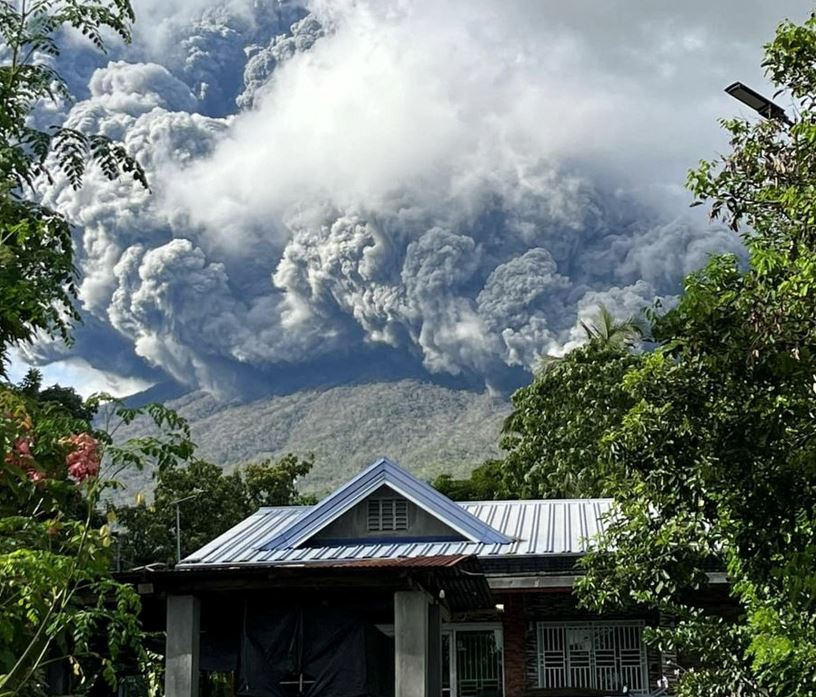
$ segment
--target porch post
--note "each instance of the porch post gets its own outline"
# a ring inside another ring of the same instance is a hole
[[[433,603],[428,606],[428,646],[429,650],[428,657],[428,697],[441,697],[442,691],[442,657],[441,608],[439,604]]]
[[[200,599],[192,595],[167,595],[165,697],[198,697],[199,692],[200,604]]]
[[[441,615],[439,606],[430,603],[427,595],[420,591],[397,591],[394,596],[395,666],[395,697],[439,697],[441,693]]]

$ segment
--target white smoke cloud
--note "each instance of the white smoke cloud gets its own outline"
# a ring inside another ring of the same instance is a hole
[[[573,285],[568,278],[557,272],[557,265],[550,252],[542,248],[534,248],[496,267],[488,278],[477,299],[480,316],[484,318],[491,331],[502,338],[504,360],[510,365],[533,366],[541,355],[555,352],[558,342],[558,327],[550,327],[549,317],[561,318],[569,315],[571,309],[570,294]]]
[[[206,355],[221,353],[244,330],[237,320],[236,302],[229,292],[226,273],[222,264],[208,262],[203,252],[188,240],[174,239],[166,244],[147,251],[138,245],[130,247],[113,269],[119,283],[108,310],[112,326],[132,339],[138,354],[161,366],[181,382],[194,375],[198,384],[206,384],[209,378]]]
[[[138,66],[122,61],[110,63],[105,70],[96,70],[89,81],[90,101],[106,110],[134,115],[148,112],[158,107],[181,111],[193,111],[197,101],[186,85],[176,78],[165,67],[155,64],[145,64]]]
[[[87,97],[68,113],[69,125],[98,128],[125,143],[150,172],[152,195],[127,182],[110,183],[92,174],[85,189],[75,193],[62,181],[47,199],[77,221],[83,309],[143,358],[184,383],[218,389],[238,365],[265,370],[381,345],[414,358],[433,374],[480,375],[486,382],[514,367],[531,368],[542,354],[561,352],[581,338],[576,323],[601,302],[621,317],[677,292],[683,275],[703,264],[712,252],[740,249],[735,237],[683,212],[690,199],[682,188],[686,168],[723,145],[715,118],[737,110],[720,91],[737,77],[758,85],[760,46],[786,11],[801,20],[810,8],[803,0],[764,5],[745,13],[735,0],[713,6],[697,1],[671,7],[642,0],[610,3],[373,1],[311,1],[309,14],[292,2],[162,3],[138,0],[143,26],[128,54],[91,75]],[[40,348],[39,360],[57,354]]]

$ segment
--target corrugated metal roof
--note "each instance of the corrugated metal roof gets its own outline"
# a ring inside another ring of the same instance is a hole
[[[276,535],[266,541],[263,548],[268,551],[274,551],[299,547],[314,535],[382,486],[387,486],[438,519],[470,541],[478,543],[508,543],[509,539],[477,517],[471,515],[435,489],[386,458],[381,458],[288,525],[278,529]]]
[[[348,560],[461,555],[473,555],[487,559],[529,556],[576,555],[586,551],[585,540],[603,530],[603,516],[611,507],[611,499],[577,499],[565,500],[463,502],[456,505],[512,540],[508,543],[458,542],[380,542],[321,547],[307,546],[266,551],[263,547],[299,518],[307,514],[311,507],[285,507],[263,508],[181,562],[181,568],[199,568],[204,566],[276,565]]]
[[[367,569],[371,568],[384,569],[404,569],[453,568],[467,560],[473,560],[473,556],[461,555],[442,555],[444,556],[420,557],[409,557],[362,559],[349,559],[345,560],[314,562],[308,566],[312,568],[340,568]]]

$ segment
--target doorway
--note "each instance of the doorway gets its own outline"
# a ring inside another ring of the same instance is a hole
[[[443,625],[442,638],[443,665],[442,674],[442,697],[503,697],[503,646],[501,625],[492,623]]]

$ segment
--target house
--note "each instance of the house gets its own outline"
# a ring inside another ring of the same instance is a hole
[[[197,697],[200,671],[229,674],[236,693],[261,697],[309,696],[482,697],[521,697],[525,695],[664,695],[663,675],[670,675],[669,658],[644,647],[642,629],[662,619],[646,611],[600,617],[578,607],[571,591],[577,576],[576,562],[591,537],[601,530],[611,503],[608,499],[454,502],[389,460],[380,459],[315,506],[263,508],[165,573],[143,571],[134,581],[147,601],[161,602],[166,618],[166,697]]]

